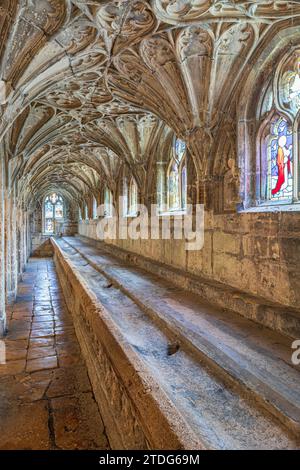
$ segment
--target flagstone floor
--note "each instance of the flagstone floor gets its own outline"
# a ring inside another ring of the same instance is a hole
[[[0,364],[0,449],[108,449],[109,445],[107,440],[103,423],[94,398],[86,368],[82,358],[79,345],[75,334],[71,316],[65,303],[52,259],[32,258],[29,263],[19,286],[17,301],[8,311],[8,334],[5,339],[6,355],[6,364]]]

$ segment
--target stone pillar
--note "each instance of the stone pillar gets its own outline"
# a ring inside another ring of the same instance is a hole
[[[18,210],[17,220],[18,230],[18,277],[20,278],[25,268],[26,262],[26,212],[24,212],[23,207],[19,207]]]
[[[6,327],[6,322],[5,299],[5,286],[6,282],[5,275],[6,270],[5,268],[6,264],[5,255],[5,167],[3,159],[1,159],[0,164],[0,338],[5,333]]]
[[[69,235],[75,235],[78,231],[78,225],[77,208],[74,204],[73,206],[69,201],[65,201],[65,211],[66,211],[64,219],[63,227],[62,231],[64,235],[68,236]]]
[[[10,217],[11,225],[10,229],[11,231],[11,287],[12,299],[15,300],[17,291],[18,277],[18,258],[19,254],[18,251],[17,234],[18,230],[17,223],[17,215],[18,211],[16,203],[15,191],[15,187],[12,188],[11,207],[11,219]]]
[[[23,239],[23,254],[22,252],[23,258],[23,269],[24,271],[28,258],[29,249],[28,244],[28,226],[29,218],[28,213],[27,211],[23,211],[23,222],[24,220],[23,227],[22,237]]]
[[[16,296],[17,283],[18,279],[17,250],[17,234],[16,215],[15,192],[14,188],[10,188],[6,193],[5,204],[5,241],[6,263],[6,300],[8,304],[14,301]]]
[[[10,195],[6,189],[5,196],[5,280],[6,278],[5,286],[6,302],[9,303],[13,300],[12,297],[12,270],[11,261],[12,261],[11,254],[12,249],[11,226],[11,199]]]

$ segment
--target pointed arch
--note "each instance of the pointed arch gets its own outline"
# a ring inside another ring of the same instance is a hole
[[[187,179],[186,158],[186,146],[185,142],[175,137],[173,143],[172,151],[172,155],[168,166],[167,173],[167,210],[173,212],[171,211],[185,210],[186,206]]]

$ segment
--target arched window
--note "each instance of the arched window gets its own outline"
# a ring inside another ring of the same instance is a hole
[[[63,199],[59,194],[53,193],[45,198],[44,205],[44,230],[46,234],[52,234],[56,232],[57,223],[62,222],[64,217],[64,204]]]
[[[88,220],[88,207],[86,203],[85,202],[84,211],[85,220]]]
[[[169,164],[167,176],[167,205],[169,211],[173,211],[184,210],[186,207],[187,176],[186,167],[186,143],[179,139],[175,139],[173,146],[173,151],[171,160]]]
[[[292,200],[293,194],[293,140],[292,129],[287,119],[279,114],[275,114],[268,124],[264,133],[261,143],[261,153],[263,157],[261,174],[263,191],[262,195],[263,199],[273,201],[287,201]]]
[[[104,190],[104,216],[107,217],[111,217],[113,214],[112,206],[113,202],[113,196],[111,190],[106,186]]]
[[[93,197],[93,219],[97,219],[98,215],[97,217],[97,201],[95,197]]]
[[[122,209],[123,213],[122,214],[124,217],[127,216],[128,212],[128,184],[126,176],[123,180],[122,189]]]
[[[164,162],[158,162],[157,165],[157,202],[158,212],[164,212],[165,210],[165,184],[166,174],[164,166]]]
[[[259,130],[260,172],[260,201],[272,203],[290,203],[298,201],[300,188],[297,176],[299,171],[299,148],[298,144],[299,136],[300,84],[300,51],[293,53],[284,61],[280,64],[262,100],[259,118],[262,122]]]
[[[129,189],[129,198],[128,215],[132,216],[136,216],[137,215],[138,197],[138,187],[136,182],[134,178],[132,177],[130,182]]]
[[[123,192],[122,196],[123,198],[122,202],[123,206],[123,216],[135,217],[137,215],[138,207],[138,186],[134,177],[131,177],[130,181],[128,186],[128,181],[126,177],[123,180]]]

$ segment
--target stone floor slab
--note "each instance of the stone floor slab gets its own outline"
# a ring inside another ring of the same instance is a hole
[[[5,340],[6,346],[6,364],[0,365],[0,450],[87,449],[105,449],[109,448],[102,420],[96,403],[93,397],[91,385],[75,333],[71,316],[66,307],[52,260],[35,259],[30,261],[23,279],[27,282],[20,284],[17,302],[9,308],[9,331]]]
[[[77,396],[57,398],[51,399],[51,404],[53,415],[54,430],[56,437],[56,443],[59,448],[68,449],[103,449],[107,448],[107,441],[104,435],[104,427],[100,416],[97,412],[97,405],[91,393],[83,393]]]

